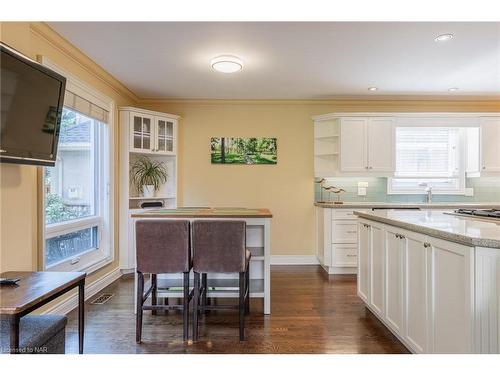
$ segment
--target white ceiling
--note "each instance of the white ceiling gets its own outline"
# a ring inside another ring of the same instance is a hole
[[[50,22],[50,26],[70,41],[140,97],[259,99],[314,99],[344,96],[429,95],[475,95],[500,96],[500,23],[372,23],[366,22],[290,23],[249,23],[95,22]],[[245,62],[244,70],[229,75],[215,72],[209,66],[210,59],[221,54],[235,54]],[[436,43],[433,38],[442,33],[453,33],[455,37],[448,42]],[[378,86],[379,92],[367,92],[369,86]],[[461,88],[458,92],[448,93],[450,87]]]

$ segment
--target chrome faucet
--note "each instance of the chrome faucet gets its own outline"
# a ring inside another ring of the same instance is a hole
[[[431,202],[432,204],[432,186],[430,186],[426,183],[422,183],[418,186],[425,187],[426,199],[426,203],[430,204]]]

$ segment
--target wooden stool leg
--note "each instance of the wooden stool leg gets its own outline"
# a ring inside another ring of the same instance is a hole
[[[144,276],[142,272],[137,272],[137,285],[136,302],[137,300],[136,307],[136,342],[139,343],[141,342],[142,331],[143,303],[144,280]]]
[[[245,339],[244,327],[245,321],[245,272],[240,272],[239,275],[239,329],[240,341],[244,341]]]
[[[246,292],[245,309],[245,313],[248,314],[249,314],[250,310],[250,279],[249,274],[250,276],[249,268],[249,264],[245,273],[245,288]]]
[[[183,305],[183,340],[186,341],[188,340],[189,318],[189,272],[184,272],[184,277],[183,286],[184,290]]]
[[[151,274],[151,282],[153,289],[152,288],[151,299],[152,305],[155,306],[157,305],[157,275],[155,274]],[[157,310],[153,309],[151,313],[153,314],[151,315],[157,315]]]
[[[194,272],[194,285],[193,308],[193,342],[196,342],[198,339],[198,312],[199,308],[200,290],[200,274],[196,272]]]

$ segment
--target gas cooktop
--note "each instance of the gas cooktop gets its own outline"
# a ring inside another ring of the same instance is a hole
[[[488,218],[495,218],[500,219],[500,209],[474,209],[464,208],[460,208],[456,210],[449,214],[454,214],[462,216],[470,216]]]

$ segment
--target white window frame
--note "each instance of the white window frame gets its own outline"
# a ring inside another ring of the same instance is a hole
[[[42,255],[41,266],[43,270],[54,271],[83,271],[91,273],[113,262],[114,258],[114,136],[113,118],[115,105],[113,100],[84,83],[74,76],[61,69],[46,58],[42,57],[42,64],[66,77],[66,89],[108,111],[108,123],[101,127],[99,136],[98,153],[102,160],[99,164],[99,171],[95,175],[99,180],[98,186],[101,190],[98,195],[98,212],[93,216],[64,222],[45,225],[45,188],[43,178],[41,183],[42,187],[41,217],[42,221]],[[46,239],[88,228],[98,226],[98,249],[91,249],[68,259],[46,266],[45,257],[45,249]]]
[[[459,185],[458,189],[450,190],[432,190],[432,195],[465,195],[466,191],[466,151],[465,132],[463,127],[455,127],[460,130],[459,135],[458,155],[459,157],[458,163],[459,173],[457,177],[458,179]],[[435,176],[431,177],[427,176],[405,176],[401,177],[396,176],[387,178],[387,195],[411,195],[426,194],[425,188],[419,189],[393,189],[393,179],[410,179],[421,180],[430,179],[428,180],[437,179],[447,179],[451,177],[447,176],[441,176],[443,177]],[[423,127],[434,128],[456,128],[453,126],[412,126],[414,127],[425,128]],[[395,142],[394,146],[395,152],[395,158],[397,158],[396,151],[397,147]],[[404,126],[396,126],[399,127],[406,127]]]

